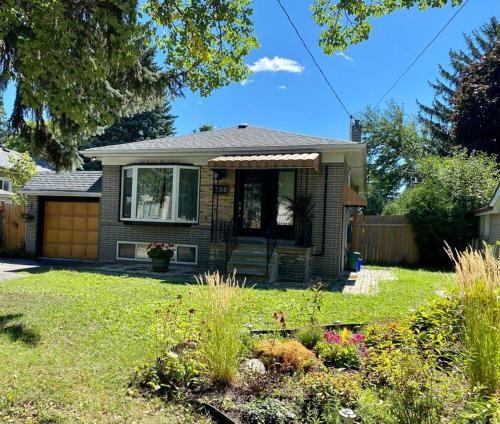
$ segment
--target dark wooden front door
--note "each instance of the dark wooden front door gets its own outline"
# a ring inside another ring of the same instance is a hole
[[[243,236],[264,237],[271,227],[276,223],[277,209],[276,205],[277,191],[277,180],[278,172],[275,170],[240,170],[238,173],[238,190],[236,202],[236,212],[238,235]]]

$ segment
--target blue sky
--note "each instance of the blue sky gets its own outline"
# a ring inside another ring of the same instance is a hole
[[[328,88],[295,34],[275,0],[254,0],[254,22],[260,48],[253,51],[247,59],[248,64],[260,71],[249,77],[246,84],[235,83],[215,91],[207,98],[202,98],[196,94],[187,92],[185,98],[176,99],[172,110],[177,115],[176,128],[178,134],[188,133],[203,123],[211,123],[217,127],[226,127],[246,122],[252,125],[333,138],[346,139],[349,133],[347,116]],[[311,0],[282,0],[285,6],[325,72],[350,111],[355,114],[361,111],[369,104],[375,104],[403,70],[457,9],[447,7],[423,11],[403,10],[391,15],[373,20],[373,28],[369,40],[348,49],[344,55],[325,56],[318,47],[319,29],[312,19],[309,7]],[[471,32],[494,15],[499,16],[500,0],[469,0],[469,2],[400,83],[395,87],[388,97],[404,104],[407,111],[413,114],[417,112],[416,99],[429,103],[433,93],[427,82],[437,76],[439,64],[448,64],[448,50],[462,48],[464,44],[462,34]],[[12,89],[5,93],[5,103],[9,112],[12,99]]]

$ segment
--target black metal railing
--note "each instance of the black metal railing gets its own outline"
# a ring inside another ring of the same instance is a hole
[[[235,225],[233,221],[227,221],[215,220],[212,222],[211,241],[215,243],[225,243],[225,269],[227,273],[228,263],[237,243],[237,241],[235,229]]]
[[[276,223],[272,223],[266,231],[266,247],[267,252],[266,265],[266,273],[269,278],[269,272],[270,264],[272,257],[274,251],[277,245],[277,239],[278,241],[277,232],[277,227]]]

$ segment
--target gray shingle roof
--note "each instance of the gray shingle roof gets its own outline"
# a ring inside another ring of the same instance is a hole
[[[216,149],[257,150],[261,148],[276,148],[282,150],[292,150],[298,147],[325,145],[357,145],[357,143],[296,134],[249,126],[244,127],[234,127],[171,137],[140,141],[132,143],[121,144],[92,148],[82,151],[85,155],[90,156],[94,153],[110,153],[127,152],[131,153],[155,149],[161,150],[208,149]]]
[[[47,192],[75,193],[75,195],[84,193],[88,194],[100,194],[102,189],[101,171],[76,171],[74,172],[63,172],[59,173],[49,172],[41,172],[37,174],[22,188],[21,192],[27,194],[34,194],[42,192]]]
[[[0,168],[4,168],[8,169],[12,167],[12,163],[9,161],[9,157],[13,157],[22,155],[18,152],[13,150],[8,149],[2,146],[0,146]],[[51,172],[50,168],[45,167],[40,163],[42,162],[36,162],[36,168],[38,172]]]

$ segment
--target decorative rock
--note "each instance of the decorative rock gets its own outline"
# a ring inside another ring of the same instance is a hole
[[[264,364],[258,359],[253,358],[255,359],[247,359],[243,361],[240,367],[240,371],[244,373],[257,374],[261,374],[259,375],[265,374],[266,370]]]

